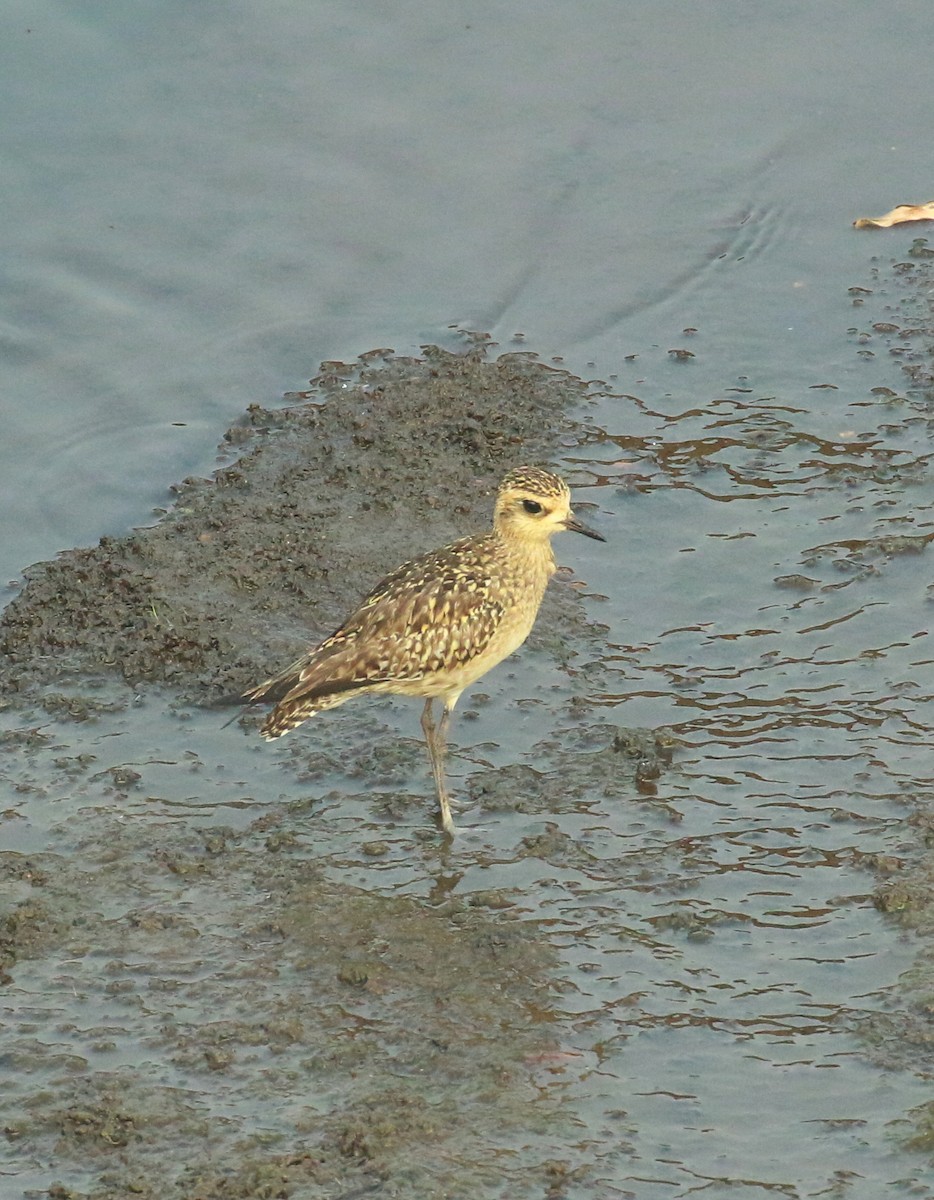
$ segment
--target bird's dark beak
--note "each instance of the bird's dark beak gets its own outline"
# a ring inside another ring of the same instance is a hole
[[[572,513],[568,517],[565,523],[565,528],[570,531],[582,534],[596,540],[605,542],[606,538],[600,533],[578,520]]]

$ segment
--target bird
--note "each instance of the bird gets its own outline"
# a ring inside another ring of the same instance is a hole
[[[572,511],[569,486],[555,473],[532,465],[510,469],[500,482],[495,499],[492,528],[412,559],[384,577],[335,632],[275,675],[235,697],[243,705],[274,704],[259,731],[266,740],[275,740],[319,713],[338,706],[357,695],[387,693],[425,698],[421,722],[436,791],[442,830],[450,837],[455,829],[445,778],[447,734],[451,715],[462,692],[524,643],[532,628],[548,582],[557,569],[550,538],[561,531],[572,531],[605,543],[603,535],[578,520]],[[435,701],[441,704],[440,720],[435,718]]]

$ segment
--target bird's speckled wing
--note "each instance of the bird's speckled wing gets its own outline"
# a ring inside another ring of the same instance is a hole
[[[248,701],[290,701],[335,695],[380,683],[399,683],[421,681],[436,671],[462,665],[484,652],[502,619],[505,608],[491,585],[489,537],[472,537],[408,562],[384,578],[336,632],[279,674],[244,695]]]

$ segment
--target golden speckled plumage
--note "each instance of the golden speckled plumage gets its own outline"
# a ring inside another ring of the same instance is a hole
[[[549,538],[565,528],[604,540],[573,517],[568,487],[560,477],[538,468],[521,467],[507,473],[498,490],[491,532],[466,538],[407,562],[382,580],[337,631],[278,674],[243,694],[243,703],[273,702],[275,706],[260,730],[269,741],[283,735],[312,716],[362,693],[393,693],[427,698],[422,719],[445,831],[454,831],[443,776],[444,741],[449,716],[462,691],[521,645],[530,632],[555,564]],[[445,702],[440,723],[436,728],[431,707],[436,697]]]

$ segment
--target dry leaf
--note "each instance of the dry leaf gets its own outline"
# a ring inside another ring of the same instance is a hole
[[[880,218],[859,218],[853,222],[854,228],[858,229],[879,228],[888,228],[901,223],[922,220],[934,220],[934,201],[921,205],[901,204]]]

